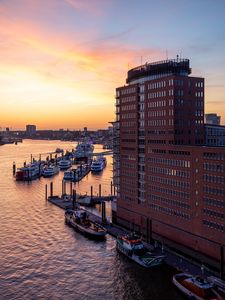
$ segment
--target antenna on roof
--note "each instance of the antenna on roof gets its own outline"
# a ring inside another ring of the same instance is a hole
[[[168,60],[168,50],[166,48],[166,60]]]
[[[177,62],[179,59],[179,55],[175,56],[177,57]]]

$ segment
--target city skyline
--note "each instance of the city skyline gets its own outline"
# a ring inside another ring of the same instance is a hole
[[[23,129],[26,124],[36,124],[38,129],[54,129],[63,128],[78,129],[86,126],[91,129],[108,128],[108,122],[114,120],[115,104],[115,88],[123,84],[127,70],[138,65],[171,58],[181,57],[191,59],[192,76],[201,76],[205,78],[205,85],[206,113],[218,113],[221,117],[221,124],[225,124],[225,107],[224,103],[225,87],[224,54],[225,46],[225,3],[221,1],[191,1],[187,2],[169,1],[159,1],[155,3],[151,1],[142,1],[138,3],[131,1],[106,1],[96,0],[83,2],[74,0],[53,0],[48,2],[31,0],[1,0],[0,5],[1,22],[0,33],[0,48],[1,62],[0,66],[1,100],[0,127],[12,127],[16,129]]]

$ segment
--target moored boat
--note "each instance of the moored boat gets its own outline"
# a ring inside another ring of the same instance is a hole
[[[61,159],[58,164],[60,169],[61,170],[65,170],[71,167],[72,165],[71,161],[68,159]]]
[[[136,234],[132,233],[132,234],[123,235],[117,237],[117,247],[118,251],[122,253],[137,263],[145,267],[151,267],[156,266],[162,264],[165,256],[163,255],[157,255],[153,253],[148,249],[145,247],[140,237],[139,238]]]
[[[70,209],[65,211],[65,220],[66,224],[70,225],[81,233],[91,238],[98,239],[104,239],[107,233],[105,229],[97,223],[94,222],[89,219],[85,210],[72,210]]]
[[[16,175],[16,180],[19,181],[28,181],[33,180],[40,177],[41,175],[43,166],[41,162],[38,161],[38,162],[31,163],[26,165],[25,166],[18,169],[17,168]]]
[[[195,300],[219,300],[224,299],[218,293],[215,289],[215,288],[214,284],[201,277],[197,276],[195,276],[185,273],[180,273],[173,276],[173,282],[178,289],[188,297]]]
[[[102,156],[100,156],[96,158],[92,161],[91,167],[91,171],[94,173],[100,172],[105,168],[106,164],[106,158]]]
[[[51,165],[49,166],[48,166],[44,168],[43,168],[42,172],[42,176],[45,177],[51,177],[59,173],[59,167],[56,165]]]

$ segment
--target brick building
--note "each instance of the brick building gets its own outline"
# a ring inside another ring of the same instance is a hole
[[[191,71],[188,59],[180,59],[176,59],[157,62],[140,66],[129,71],[125,85],[116,89],[116,120],[115,124],[117,139],[114,160],[117,166],[114,171],[118,197],[117,208],[117,221],[129,228],[141,231],[148,239],[150,235],[162,242],[186,252],[193,256],[198,252],[198,256],[214,264],[224,257],[223,250],[225,243],[225,147],[205,147],[204,134],[204,79],[199,77],[190,77]]]

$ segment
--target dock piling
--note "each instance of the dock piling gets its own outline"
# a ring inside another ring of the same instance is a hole
[[[101,184],[99,184],[99,196],[101,199]]]
[[[51,182],[50,185],[50,196],[53,197],[53,182]]]
[[[70,182],[70,194],[72,197],[73,193],[72,186],[72,182]]]
[[[75,209],[76,199],[76,190],[73,189],[73,209]]]
[[[62,196],[64,193],[64,181],[62,179]]]
[[[93,197],[93,186],[91,186],[91,201]]]
[[[45,198],[47,201],[48,197],[48,191],[47,191],[48,189],[48,185],[46,183],[45,188]]]
[[[111,180],[111,197],[113,194],[113,184]]]
[[[105,201],[102,201],[102,222],[103,224],[106,223],[106,214],[105,205]]]
[[[17,174],[16,173],[16,165],[14,161],[13,163],[13,175]]]

